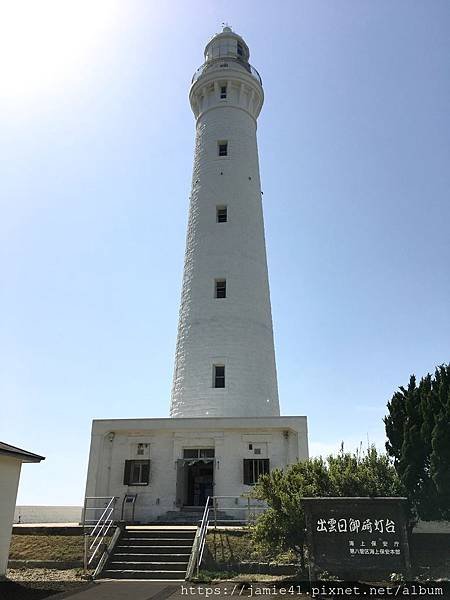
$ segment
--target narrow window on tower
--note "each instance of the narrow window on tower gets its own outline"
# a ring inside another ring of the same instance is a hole
[[[226,141],[219,141],[218,144],[218,154],[221,158],[222,157],[228,156],[228,142]]]
[[[220,99],[226,99],[227,97],[227,87],[226,85],[222,85],[221,87],[220,85]]]
[[[225,206],[218,206],[216,209],[216,219],[217,223],[226,223],[227,221],[227,207]]]
[[[215,281],[215,298],[226,298],[226,280],[222,279]]]
[[[243,47],[241,43],[239,42],[237,42],[237,52],[238,56],[243,56]]]
[[[214,365],[213,370],[213,380],[214,388],[225,388],[225,366],[223,365]]]

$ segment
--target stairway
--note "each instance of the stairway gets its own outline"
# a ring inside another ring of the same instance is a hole
[[[178,510],[169,511],[157,518],[157,524],[166,525],[197,525],[201,522],[204,510],[204,507],[192,507],[186,506]],[[229,524],[230,519],[234,519],[232,514],[231,516],[222,510],[217,510],[216,515],[217,521],[217,525],[225,525]],[[214,513],[211,509],[209,519],[213,518]],[[240,521],[235,524],[236,525],[244,523]]]
[[[157,519],[157,524],[184,525],[198,525],[202,518],[204,507],[183,507],[179,510],[172,510],[167,512],[163,515],[160,515]]]
[[[101,574],[101,578],[118,579],[185,580],[185,578],[196,530],[183,528],[143,528],[126,528],[117,543]]]

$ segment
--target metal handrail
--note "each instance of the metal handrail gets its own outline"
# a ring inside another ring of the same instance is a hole
[[[191,579],[194,569],[196,569],[198,575],[204,548],[206,540],[206,536],[209,524],[210,501],[212,498],[208,495],[200,524],[197,529],[190,557],[186,574],[186,579]]]
[[[230,523],[248,523],[256,516],[255,512],[260,511],[265,511],[268,507],[259,505],[251,506],[249,497],[239,496],[208,496],[201,521],[197,529],[191,554],[188,565],[186,576],[187,580],[191,578],[195,569],[198,577],[206,543],[206,536],[211,522],[213,522],[213,527],[217,529],[218,511],[220,510],[219,501],[225,499],[233,499],[237,502],[241,499],[245,499],[248,504],[234,507],[223,507],[222,510],[227,511],[245,510],[247,518],[241,519],[226,519]],[[212,510],[214,514],[212,518],[209,517]]]
[[[84,550],[84,568],[85,572],[92,563],[102,545],[104,539],[108,533],[114,522],[114,513],[117,497],[113,496],[109,497],[85,497],[83,516],[83,527],[85,539]],[[87,511],[102,511],[100,518],[87,518]],[[87,506],[90,501],[95,501],[95,506]]]
[[[122,532],[121,527],[117,527],[107,547],[100,558],[98,562],[94,572],[92,576],[93,579],[96,579],[103,570],[108,559],[111,555],[115,546],[119,539]]]
[[[98,520],[96,524],[91,533],[91,535],[94,535],[95,531],[100,524],[104,519],[103,519],[107,512],[108,512],[108,517],[104,520],[109,519],[109,518],[114,509],[114,507],[111,509],[110,507],[113,502],[114,504],[116,499],[115,497],[111,497],[111,498],[102,514]]]
[[[198,577],[199,570],[203,555],[209,523],[209,515],[210,509],[209,505],[210,497],[208,497],[205,508],[200,528],[199,537],[199,546],[198,551],[196,569],[197,567],[197,575]],[[215,523],[216,526],[216,520]]]

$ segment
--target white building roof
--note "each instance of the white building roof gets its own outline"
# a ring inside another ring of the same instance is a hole
[[[23,462],[36,463],[40,462],[46,458],[22,449],[0,441],[0,455],[5,455],[20,459]]]

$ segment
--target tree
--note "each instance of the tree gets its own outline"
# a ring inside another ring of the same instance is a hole
[[[409,492],[409,496],[414,505],[420,500],[422,491],[425,472],[424,467],[426,456],[421,434],[421,430],[423,422],[423,417],[421,409],[421,397],[420,390],[422,383],[417,388],[415,376],[412,376],[407,389],[404,394],[404,418],[402,430],[403,443],[399,451],[400,457],[396,464],[397,471],[406,488]]]
[[[407,388],[400,387],[387,405],[388,413],[384,420],[388,441],[386,445],[387,452],[394,459],[394,465],[418,516],[425,520],[450,518],[450,364],[437,367],[433,376],[427,374],[416,386],[416,378],[412,375]]]
[[[260,478],[254,488],[252,496],[268,503],[268,509],[258,519],[253,529],[254,542],[261,543],[270,551],[274,553],[285,550],[292,550],[299,555],[302,569],[304,566],[304,556],[303,552],[304,542],[305,519],[301,500],[305,497],[316,497],[399,496],[403,495],[403,488],[395,470],[387,455],[379,454],[373,445],[366,452],[346,453],[342,447],[337,456],[330,456],[326,458],[314,458],[288,466],[284,471],[276,469]]]
[[[450,377],[438,377],[437,384],[437,397],[438,401],[434,403],[436,407],[440,406],[440,409],[436,416],[435,425],[432,431],[431,438],[430,471],[432,479],[441,500],[440,505],[442,516],[447,519],[450,515]]]
[[[411,377],[407,391],[404,387],[399,387],[400,391],[395,393],[391,400],[387,405],[389,413],[384,420],[387,438],[386,449],[389,455],[392,456],[395,465],[397,466],[401,458],[401,453],[403,441],[404,429],[404,424],[406,417],[406,398],[410,391],[415,388],[415,378]]]
[[[442,495],[443,503],[450,509],[450,414],[450,410],[445,411],[441,411],[437,419],[436,424],[433,430],[432,439],[431,470],[433,482],[436,486],[438,493]]]

